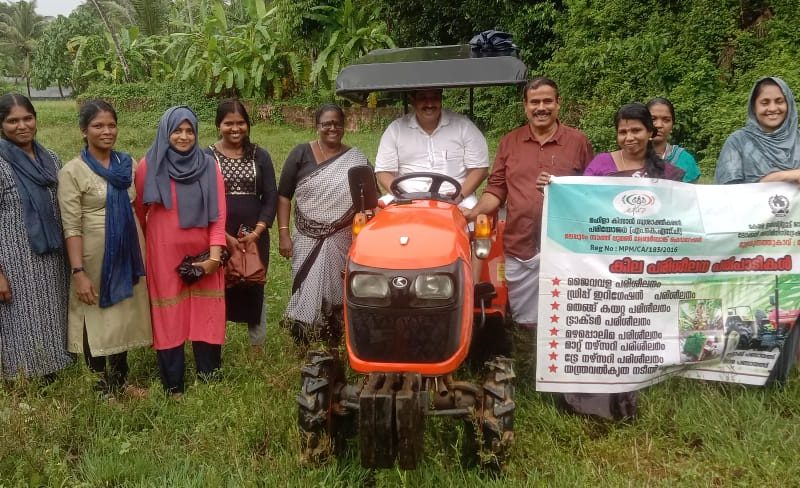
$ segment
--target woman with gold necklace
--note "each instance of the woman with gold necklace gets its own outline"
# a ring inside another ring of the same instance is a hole
[[[584,176],[622,176],[656,178],[668,179],[678,181],[682,179],[684,171],[669,162],[663,160],[654,149],[653,139],[657,132],[653,124],[651,115],[646,106],[640,103],[633,103],[621,106],[615,115],[616,138],[619,150],[611,152],[597,154],[584,171]]]
[[[620,107],[615,115],[616,138],[619,150],[597,154],[584,171],[584,176],[610,176],[671,179],[679,182],[685,172],[669,162],[663,160],[654,149],[653,138],[657,132],[653,124],[650,112],[644,104],[632,103]],[[631,418],[636,416],[637,411],[638,391],[607,394],[573,393],[564,393],[559,400],[566,409],[575,413],[615,419]]]
[[[318,138],[308,143],[300,144],[291,151],[283,167],[278,187],[279,248],[281,255],[292,260],[292,292],[285,314],[284,324],[288,326],[295,340],[302,345],[322,339],[335,344],[341,331],[342,287],[341,275],[352,237],[350,227],[355,211],[348,187],[347,172],[351,167],[370,164],[365,155],[359,150],[342,144],[345,118],[342,109],[334,104],[324,104],[314,113]],[[293,198],[295,206],[294,230],[291,234],[289,224]]]

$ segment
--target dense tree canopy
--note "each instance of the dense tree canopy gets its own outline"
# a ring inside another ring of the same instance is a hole
[[[782,77],[792,86],[800,89],[800,47],[796,42],[800,21],[796,14],[800,9],[798,0],[759,1],[711,0],[664,1],[658,0],[611,0],[607,2],[570,0],[565,2],[565,15],[559,16],[555,29],[561,36],[559,47],[541,69],[559,82],[568,121],[582,127],[601,151],[613,145],[612,116],[618,105],[632,101],[646,101],[653,96],[665,96],[674,102],[677,112],[676,138],[696,153],[706,174],[711,174],[716,157],[726,136],[744,123],[746,98],[755,79],[771,74]]]
[[[406,0],[401,2],[390,0],[375,0],[382,9],[390,32],[400,46],[460,44],[468,42],[475,34],[488,29],[496,29],[513,33],[522,57],[530,67],[536,68],[540,62],[549,57],[556,46],[558,35],[553,29],[556,17],[563,11],[562,2],[546,0],[467,0],[448,2],[433,2],[426,0]]]

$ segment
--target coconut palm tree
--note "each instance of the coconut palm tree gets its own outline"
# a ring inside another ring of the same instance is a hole
[[[142,34],[147,36],[160,35],[166,33],[169,15],[169,3],[165,0],[129,0],[133,10],[135,22]]]
[[[119,42],[115,27],[112,24],[106,12],[105,7],[106,2],[99,0],[89,0],[96,9],[112,40],[118,58],[124,74],[125,81],[131,81],[130,71],[128,63],[124,55]]]
[[[29,98],[31,91],[30,79],[32,55],[36,47],[37,40],[41,35],[47,22],[45,17],[36,14],[36,0],[29,1],[20,1],[15,3],[9,13],[3,12],[0,17],[0,49],[7,54],[16,62],[12,63],[16,66],[17,75],[25,78]]]

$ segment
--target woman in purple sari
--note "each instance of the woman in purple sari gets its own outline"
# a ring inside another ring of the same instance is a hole
[[[657,132],[653,124],[651,115],[646,106],[640,103],[633,103],[621,106],[615,115],[616,138],[619,150],[597,154],[584,171],[584,176],[610,176],[633,177],[658,178],[680,181],[683,177],[684,171],[671,163],[662,159],[656,152],[652,141]]]
[[[630,103],[619,108],[615,115],[616,138],[619,150],[597,154],[584,171],[584,176],[600,176],[658,178],[681,181],[684,171],[671,163],[662,159],[655,151],[652,139],[658,133],[653,124],[651,114],[645,105],[638,103]],[[566,408],[575,413],[615,419],[631,418],[636,416],[637,409],[638,391],[606,394],[572,393],[564,393],[560,400]]]

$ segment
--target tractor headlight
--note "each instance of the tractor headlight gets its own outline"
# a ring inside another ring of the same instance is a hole
[[[454,289],[453,282],[450,276],[445,274],[421,274],[415,279],[413,287],[416,298],[421,299],[448,299],[452,298]]]
[[[350,284],[350,289],[354,297],[363,298],[373,298],[384,299],[389,297],[389,287],[388,282],[385,276],[379,274],[357,273],[352,276]]]

